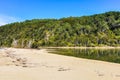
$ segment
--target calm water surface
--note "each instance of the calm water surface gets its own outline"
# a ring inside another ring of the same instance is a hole
[[[106,61],[111,62],[120,63],[120,49],[50,49],[49,52],[51,53],[63,55],[72,56],[82,58],[92,59]]]

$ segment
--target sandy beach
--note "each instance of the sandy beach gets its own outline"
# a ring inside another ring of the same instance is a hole
[[[67,56],[59,55],[48,53],[49,52],[45,49],[36,50],[34,49],[25,49],[7,48],[2,48],[4,49],[0,49],[0,80],[120,80],[120,64],[105,62],[101,61],[91,60],[79,58],[71,57]]]

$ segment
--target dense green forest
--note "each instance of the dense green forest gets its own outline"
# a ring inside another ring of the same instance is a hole
[[[120,12],[116,12],[113,11],[104,13],[100,14],[97,14],[89,16],[76,17],[72,17],[57,19],[39,19],[27,20],[23,22],[17,22],[5,25],[0,27],[0,46],[3,47],[14,47],[31,48],[35,48],[49,46],[88,46],[120,46]]]

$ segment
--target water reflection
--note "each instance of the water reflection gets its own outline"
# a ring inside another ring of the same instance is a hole
[[[92,59],[106,61],[118,63],[120,63],[120,50],[118,49],[52,49],[50,52],[52,53],[59,54],[63,55],[72,56],[83,58]]]

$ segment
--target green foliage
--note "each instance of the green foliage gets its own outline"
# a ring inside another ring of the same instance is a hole
[[[76,17],[72,17],[57,19],[39,19],[27,20],[23,22],[18,22],[5,25],[0,27],[0,46],[15,47],[28,47],[35,48],[43,46],[43,47],[46,46],[120,46],[120,12],[108,12],[106,13],[93,15],[91,16]]]

